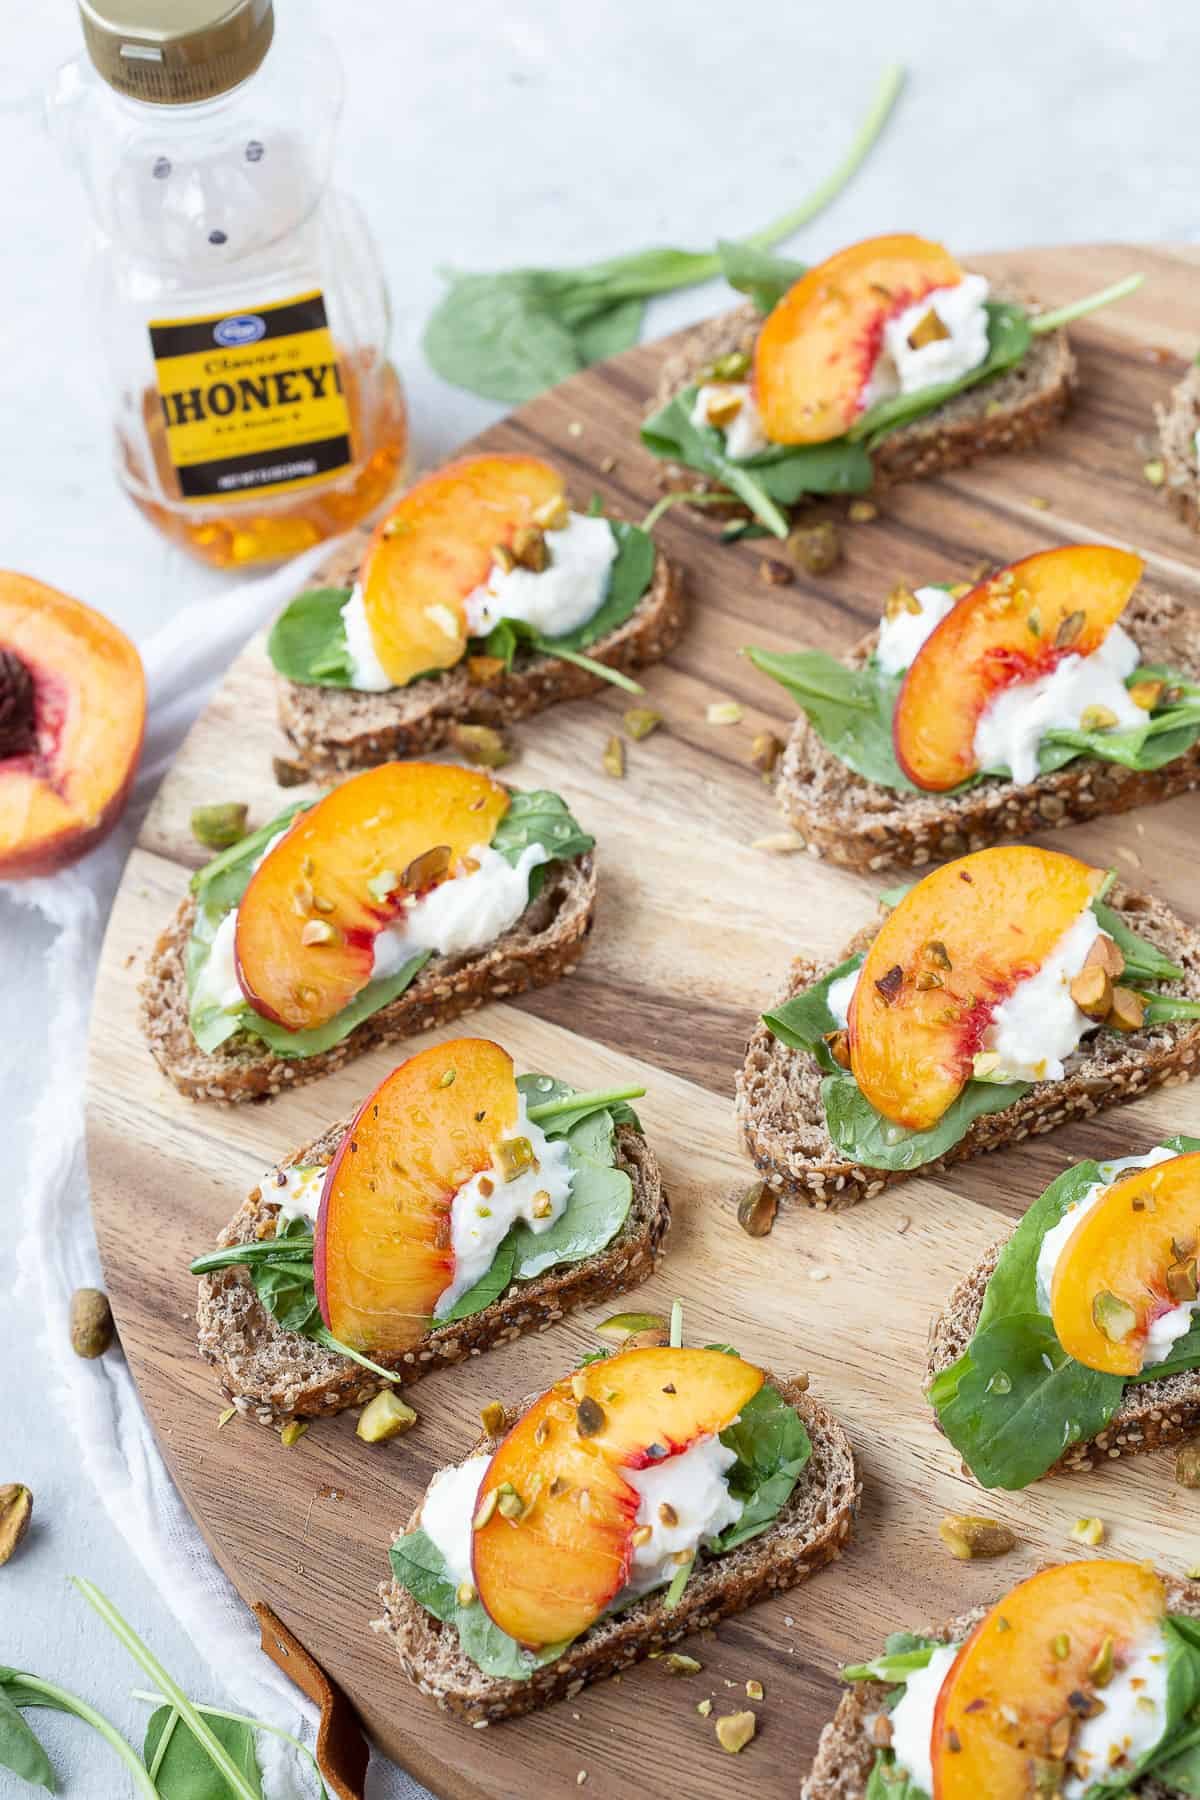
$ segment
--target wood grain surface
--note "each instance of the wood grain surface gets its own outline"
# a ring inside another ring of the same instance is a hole
[[[1067,1162],[1143,1149],[1167,1131],[1196,1130],[1200,1095],[1185,1086],[933,1178],[910,1180],[843,1216],[782,1212],[771,1237],[751,1241],[736,1227],[732,1200],[749,1176],[732,1131],[731,1087],[753,1019],[781,984],[792,954],[834,950],[872,911],[872,883],[807,858],[755,852],[751,841],[781,828],[769,792],[748,761],[754,733],[791,724],[786,696],[737,655],[742,645],[844,647],[876,620],[891,585],[959,578],[982,557],[1002,561],[1080,537],[1136,546],[1161,586],[1200,599],[1200,547],[1142,475],[1154,447],[1152,410],[1182,373],[1200,330],[1195,251],[1110,247],[1035,251],[975,259],[984,271],[1056,305],[1142,267],[1148,281],[1134,298],[1075,331],[1083,387],[1068,423],[1039,451],[890,492],[872,522],[845,528],[846,558],[830,576],[770,587],[758,573],[766,543],[721,547],[713,523],[676,508],[660,524],[661,546],[687,570],[692,612],[680,649],[645,681],[667,727],[629,750],[624,782],[601,772],[601,752],[627,701],[615,694],[558,708],[520,727],[514,783],[556,787],[599,841],[601,899],[594,940],[574,978],[472,1020],[527,1066],[548,1069],[584,1087],[637,1075],[650,1089],[640,1112],[664,1167],[677,1217],[664,1270],[638,1297],[661,1306],[682,1295],[689,1341],[723,1340],[778,1371],[803,1370],[852,1432],[866,1487],[857,1543],[836,1567],[691,1645],[704,1670],[681,1681],[655,1661],[526,1721],[475,1731],[442,1716],[403,1679],[390,1649],[367,1630],[389,1545],[433,1471],[472,1443],[481,1404],[544,1385],[595,1343],[587,1315],[409,1389],[421,1422],[389,1447],[360,1445],[351,1415],[318,1426],[288,1451],[264,1428],[237,1420],[218,1431],[219,1394],[194,1348],[194,1285],[186,1269],[274,1159],[353,1107],[399,1057],[383,1051],[270,1104],[228,1109],[183,1101],[159,1074],[136,1028],[138,966],[204,857],[187,824],[196,803],[245,800],[258,824],[280,807],[270,758],[282,750],[262,641],[250,644],[191,733],[155,803],[125,874],[105,944],[92,1029],[89,1140],[95,1225],[123,1345],[169,1467],[209,1544],[248,1602],[266,1601],[348,1691],[380,1746],[443,1797],[568,1794],[587,1770],[586,1794],[724,1796],[733,1780],[767,1800],[793,1794],[837,1693],[837,1663],[871,1650],[887,1631],[963,1610],[1026,1573],[1040,1557],[1070,1554],[1069,1525],[1082,1513],[1106,1520],[1108,1550],[1181,1570],[1195,1561],[1196,1498],[1174,1486],[1166,1452],[1006,1497],[981,1495],[935,1430],[919,1390],[928,1321],[957,1277]],[[666,345],[641,347],[539,398],[472,446],[542,452],[564,467],[577,505],[598,490],[610,510],[639,519],[656,495],[655,469],[635,438]],[[1190,917],[1198,916],[1194,847],[1198,797],[1058,836],[1056,843],[1147,883]],[[937,1542],[944,1510],[979,1510],[1012,1523],[1021,1546],[1000,1565],[958,1564]],[[711,1696],[715,1715],[744,1705],[747,1678],[764,1683],[757,1740],[732,1766],[695,1704]],[[732,697],[746,708],[738,726],[708,725],[707,704]]]

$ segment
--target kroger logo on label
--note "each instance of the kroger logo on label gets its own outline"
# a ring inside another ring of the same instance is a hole
[[[236,315],[222,320],[214,327],[213,334],[215,341],[223,347],[234,347],[250,344],[262,338],[266,331],[266,323],[259,315]]]

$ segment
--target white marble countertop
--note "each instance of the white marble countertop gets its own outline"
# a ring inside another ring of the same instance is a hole
[[[409,393],[417,461],[434,462],[500,410],[440,383],[421,360],[419,331],[439,288],[435,267],[585,260],[666,241],[697,249],[757,227],[799,200],[842,154],[886,61],[908,64],[910,85],[882,144],[848,193],[795,244],[809,258],[876,231],[914,228],[963,252],[1062,241],[1194,239],[1200,160],[1194,105],[1200,18],[1188,0],[1066,0],[1050,8],[1031,0],[953,9],[940,0],[860,0],[852,7],[731,7],[722,0],[611,0],[589,9],[536,0],[400,8],[391,0],[316,0],[327,29],[338,33],[348,83],[337,170],[372,222],[394,298],[393,354]],[[8,53],[0,73],[0,560],[86,598],[139,638],[223,580],[168,548],[115,487],[104,411],[91,382],[81,200],[40,125],[40,92],[56,64],[78,48],[71,0],[0,0]],[[0,1313],[0,1367],[7,1369],[0,1423],[0,1483],[19,1478],[36,1489],[40,1528],[0,1577],[0,1662],[35,1668],[81,1690],[115,1720],[133,1725],[129,1668],[63,1584],[72,1569],[100,1580],[192,1694],[209,1687],[204,1665],[74,1474],[72,1455],[34,1372],[12,1378],[33,1319],[21,1298]],[[0,1134],[10,1150],[6,1206],[21,1205],[21,1128],[47,1071],[40,1032],[50,932],[0,898],[4,1015],[10,1023],[0,1046]],[[656,303],[648,327],[655,334],[721,307],[727,292],[715,283]],[[123,1791],[107,1765],[63,1782],[67,1795],[103,1800]],[[84,1771],[80,1728],[41,1720],[65,1770]]]

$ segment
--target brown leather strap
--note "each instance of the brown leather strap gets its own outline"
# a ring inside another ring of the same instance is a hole
[[[315,1756],[322,1775],[338,1800],[363,1800],[369,1752],[350,1702],[290,1630],[284,1626],[271,1609],[261,1602],[252,1608],[260,1624],[262,1649],[302,1692],[321,1709]]]

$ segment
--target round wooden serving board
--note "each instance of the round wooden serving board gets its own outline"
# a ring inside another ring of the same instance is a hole
[[[797,952],[832,952],[873,910],[873,884],[801,855],[768,855],[750,843],[781,828],[770,793],[748,762],[754,733],[791,726],[787,698],[737,654],[743,644],[842,649],[874,622],[892,585],[961,578],[979,559],[1006,561],[1055,543],[1094,538],[1137,547],[1158,585],[1200,599],[1200,547],[1143,477],[1154,416],[1196,347],[1198,249],[1051,249],[977,259],[994,278],[1055,306],[1141,267],[1148,277],[1138,295],[1075,331],[1083,385],[1068,423],[1035,455],[996,457],[971,470],[885,494],[874,522],[845,527],[846,557],[831,576],[771,587],[758,572],[769,541],[721,547],[714,523],[675,507],[659,525],[661,547],[687,571],[692,613],[679,651],[645,680],[667,728],[629,748],[624,781],[603,774],[600,754],[627,701],[618,694],[556,708],[520,727],[516,784],[557,788],[598,841],[601,893],[596,934],[576,976],[514,1005],[487,1007],[467,1023],[507,1045],[520,1068],[548,1069],[584,1087],[634,1076],[648,1085],[641,1113],[676,1207],[665,1267],[637,1300],[660,1308],[682,1295],[689,1342],[727,1341],[776,1371],[810,1370],[814,1392],[845,1420],[860,1458],[865,1493],[856,1544],[835,1567],[688,1646],[704,1670],[681,1681],[656,1660],[521,1722],[477,1731],[441,1714],[402,1677],[391,1648],[368,1631],[390,1544],[434,1470],[469,1447],[483,1403],[546,1385],[595,1343],[589,1314],[408,1389],[421,1422],[391,1446],[362,1446],[351,1414],[317,1426],[290,1450],[265,1428],[236,1419],[218,1430],[221,1397],[194,1347],[194,1284],[187,1271],[267,1166],[355,1106],[403,1053],[381,1051],[266,1105],[225,1108],[182,1100],[153,1065],[136,1021],[138,968],[205,856],[188,831],[194,804],[242,799],[256,824],[279,810],[271,672],[258,639],[238,659],[166,779],[126,870],[105,943],[91,1037],[89,1149],[95,1223],[121,1340],[169,1467],[216,1556],[248,1602],[267,1601],[350,1695],[379,1745],[443,1797],[568,1794],[586,1769],[588,1796],[668,1795],[721,1800],[733,1779],[766,1800],[793,1795],[838,1693],[837,1664],[872,1651],[888,1631],[961,1611],[1028,1572],[1038,1559],[1074,1553],[1068,1528],[1085,1513],[1106,1521],[1106,1550],[1181,1571],[1195,1561],[1195,1505],[1162,1452],[1014,1496],[982,1494],[936,1431],[920,1392],[927,1324],[955,1280],[1069,1161],[1142,1150],[1166,1132],[1198,1129],[1200,1093],[1186,1086],[937,1176],[905,1182],[843,1216],[786,1210],[766,1240],[739,1231],[731,1198],[749,1174],[734,1138],[730,1094],[749,1030]],[[609,510],[639,519],[656,496],[655,468],[636,438],[667,344],[640,347],[545,394],[470,446],[543,453],[565,469],[577,505],[599,490]],[[1190,797],[1054,839],[1198,915],[1193,845],[1200,800]],[[988,1512],[1016,1528],[1020,1548],[999,1565],[955,1563],[935,1531],[945,1510]],[[764,1683],[757,1738],[733,1771],[696,1703],[711,1696],[715,1715],[744,1706],[747,1678]],[[710,726],[705,709],[718,698],[742,702],[740,725]]]

